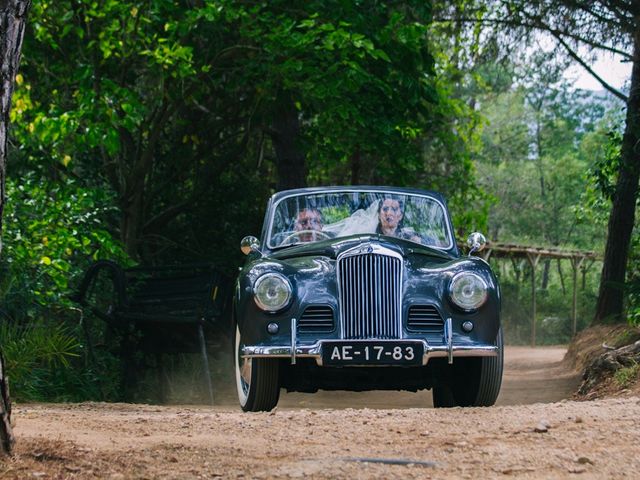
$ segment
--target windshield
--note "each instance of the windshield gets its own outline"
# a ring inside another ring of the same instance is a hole
[[[347,236],[355,234],[380,234],[403,239],[438,248],[451,248],[452,244],[445,210],[442,204],[433,198],[427,196],[378,192],[330,192],[332,193],[306,194],[288,197],[279,201],[274,207],[267,239],[269,248],[274,248]]]

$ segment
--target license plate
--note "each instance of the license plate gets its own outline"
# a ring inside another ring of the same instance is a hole
[[[322,353],[323,365],[422,365],[423,349],[423,344],[419,342],[406,341],[388,342],[362,341],[342,341],[338,342],[324,342],[322,346]]]

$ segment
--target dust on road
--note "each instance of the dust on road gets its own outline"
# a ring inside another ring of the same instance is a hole
[[[17,445],[15,457],[0,461],[0,479],[46,478],[187,478],[511,478],[636,478],[640,469],[640,398],[610,399],[588,402],[564,401],[580,380],[561,363],[563,348],[507,348],[505,383],[496,408],[430,409],[430,392],[411,394],[399,392],[285,394],[276,412],[244,414],[228,402],[215,407],[128,405],[123,404],[17,405],[15,411]]]

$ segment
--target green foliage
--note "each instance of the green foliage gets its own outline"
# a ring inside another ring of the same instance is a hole
[[[54,171],[77,176],[86,185],[113,192],[119,208],[119,234],[129,254],[148,263],[178,258],[188,260],[221,259],[227,267],[240,261],[236,240],[242,237],[237,218],[247,218],[243,231],[257,231],[267,196],[277,182],[271,138],[274,119],[289,101],[298,111],[302,128],[297,146],[306,156],[309,184],[356,183],[407,185],[440,190],[451,200],[457,225],[464,230],[486,223],[486,198],[473,184],[474,169],[471,154],[478,137],[474,127],[479,121],[464,99],[451,97],[451,82],[435,78],[436,62],[428,34],[431,17],[431,2],[411,1],[394,4],[332,1],[246,3],[229,0],[200,2],[196,5],[155,1],[104,1],[98,9],[92,0],[33,5],[31,31],[26,37],[22,73],[15,98],[14,135],[26,164],[49,164]],[[447,69],[447,55],[438,53],[438,70]],[[232,228],[233,240],[219,234],[221,225]],[[202,223],[204,217],[217,220]]]
[[[246,233],[259,235],[266,201],[277,183],[274,122],[287,106],[295,107],[301,130],[296,145],[305,158],[309,185],[364,183],[412,186],[440,191],[447,197],[460,240],[473,230],[488,231],[491,240],[600,249],[616,170],[616,141],[608,142],[611,121],[597,123],[605,106],[572,90],[559,80],[562,63],[538,54],[527,68],[515,63],[516,53],[505,54],[500,36],[484,32],[479,23],[469,30],[454,22],[432,22],[433,2],[300,1],[242,2],[231,0],[205,0],[200,2],[65,0],[33,4],[11,116],[14,148],[10,164],[3,254],[0,259],[2,316],[11,326],[41,325],[47,318],[62,318],[63,333],[76,341],[66,362],[35,361],[31,382],[19,383],[18,394],[28,398],[117,398],[118,364],[106,347],[90,350],[67,296],[90,261],[104,257],[130,264],[129,255],[146,263],[213,262],[232,274],[242,260],[237,244]],[[562,288],[560,275],[551,270],[548,286],[539,285],[539,331],[543,342],[567,341],[570,295]],[[528,340],[528,272],[502,271],[507,333],[513,339]],[[637,244],[630,260],[630,318],[640,323],[639,250]],[[435,7],[462,17],[485,18],[489,10],[462,0]],[[592,270],[580,295],[580,327],[589,319],[597,280]],[[104,346],[115,341],[94,321],[88,329]],[[594,178],[582,175],[590,167]],[[36,326],[23,335],[36,335]]]
[[[109,194],[99,190],[83,188],[73,181],[48,182],[38,178],[34,171],[21,176],[19,182],[10,178],[7,182],[7,206],[5,213],[4,249],[0,264],[0,298],[6,315],[12,318],[44,318],[53,311],[67,308],[72,305],[68,297],[83,271],[91,261],[102,258],[110,258],[125,261],[126,257],[121,247],[109,231],[109,222],[116,212]]]
[[[627,273],[627,290],[628,294],[627,319],[631,325],[640,326],[640,228],[636,223],[635,234],[632,238],[629,260],[629,267]],[[636,219],[640,215],[640,211],[636,210]]]
[[[182,43],[182,32],[178,25],[184,12],[162,2],[101,2],[100,7],[92,0],[77,2],[65,1],[50,3],[35,2],[30,13],[32,31],[25,37],[23,74],[26,88],[16,92],[18,102],[26,107],[16,110],[15,120],[24,127],[24,135],[32,135],[36,138],[23,138],[26,145],[40,144],[51,152],[51,159],[66,164],[67,155],[78,162],[83,154],[99,149],[109,156],[117,155],[122,149],[120,132],[132,132],[148,118],[149,111],[161,104],[162,94],[168,84],[194,75],[195,69],[191,46]],[[141,100],[141,89],[149,96],[149,102]],[[30,89],[34,80],[38,88]],[[47,73],[39,76],[44,69]],[[23,137],[19,130],[16,135]]]
[[[611,342],[606,342],[615,349],[622,347],[628,346],[634,343],[640,339],[640,329],[638,328],[629,327],[629,328],[623,330],[622,332],[615,336]]]
[[[600,151],[594,154],[592,145],[588,144],[585,153],[593,160],[585,176],[587,184],[586,189],[582,192],[580,204],[576,205],[575,210],[578,220],[582,223],[593,225],[603,231],[607,228],[608,214],[615,191],[619,169],[622,138],[619,125],[620,119],[615,117],[604,124],[600,132],[594,132],[600,136]],[[640,225],[637,220],[640,216],[640,199],[636,204],[636,220],[631,240],[626,276],[625,289],[627,295],[626,312],[627,321],[632,325],[640,326]]]
[[[640,363],[634,362],[631,366],[619,369],[615,373],[613,378],[618,385],[622,388],[627,388],[638,380],[640,373]]]
[[[581,194],[589,185],[582,174],[588,167],[582,141],[600,141],[589,148],[603,149],[602,138],[586,132],[580,122],[587,101],[579,99],[580,94],[567,91],[567,85],[548,86],[546,93],[536,87],[532,92],[522,87],[498,96],[486,110],[490,124],[485,130],[483,141],[484,147],[481,155],[482,185],[501,202],[495,205],[491,212],[490,237],[495,240],[525,242],[552,245],[566,245],[576,248],[594,249],[594,238],[603,241],[602,234],[584,222],[579,226],[576,211],[582,204]],[[564,104],[582,104],[581,109],[567,110]],[[513,215],[514,207],[526,205],[526,211]],[[598,106],[597,98],[593,103]]]
[[[126,262],[127,258],[118,242],[114,240],[108,228],[116,213],[111,196],[100,190],[81,187],[73,180],[45,181],[33,171],[23,174],[19,180],[7,179],[7,207],[5,211],[4,247],[0,259],[0,341],[11,377],[15,398],[23,400],[58,400],[94,398],[104,398],[100,393],[115,384],[106,377],[98,377],[80,361],[79,355],[86,356],[86,345],[82,338],[77,312],[69,297],[78,284],[85,269],[91,261],[102,258],[111,258]]]
[[[21,326],[5,321],[0,325],[0,343],[3,347],[3,351],[6,356],[7,366],[17,380],[25,380],[33,368],[39,365],[53,366],[58,365],[69,367],[69,357],[77,356],[78,343],[63,325],[48,326],[44,324]]]
[[[521,66],[517,62],[485,64],[474,79],[474,90],[479,112],[486,117],[476,164],[480,186],[493,201],[488,210],[488,239],[497,242],[587,250],[601,252],[604,245],[609,206],[586,173],[589,168],[599,168],[605,172],[610,171],[606,160],[613,152],[606,133],[616,121],[618,107],[601,95],[573,90],[562,78],[563,63],[540,53]],[[565,343],[571,340],[571,312],[572,298],[571,271],[568,260],[563,262],[561,276],[555,259],[548,266],[543,259],[537,266],[537,341],[541,343]],[[530,267],[527,261],[509,263],[504,259],[499,266],[504,303],[503,312],[507,341],[528,343],[531,330],[531,286]],[[600,264],[591,265],[578,292],[578,330],[587,326],[592,318],[598,287]]]
[[[40,400],[54,398],[47,390],[46,379],[52,372],[69,368],[71,359],[78,355],[79,345],[75,337],[64,325],[58,324],[48,325],[43,322],[33,324],[21,325],[4,319],[0,325],[0,341],[6,361],[6,369],[11,378],[13,393],[18,400]]]
[[[572,339],[572,296],[571,269],[566,261],[561,263],[562,277],[558,269],[558,264],[556,260],[550,263],[548,288],[542,289],[542,276],[545,266],[543,261],[538,265],[536,291],[536,344],[541,345],[568,344]],[[492,260],[492,266],[499,278],[502,292],[502,320],[507,344],[529,344],[531,337],[531,271],[527,260],[511,264],[506,260]],[[582,275],[578,275],[577,296],[577,331],[581,331],[589,325],[595,305],[597,291],[598,273],[593,267],[585,276],[585,283],[583,288]]]
[[[3,319],[0,325],[0,341],[6,361],[6,371],[11,379],[12,397],[19,401],[72,401],[95,400],[119,400],[120,369],[117,358],[104,351],[94,352],[94,361],[88,363],[87,354],[87,345],[79,340],[82,336],[79,325],[63,320],[37,320],[24,324]]]
[[[292,102],[300,113],[303,126],[299,148],[308,153],[309,183],[315,184],[359,182],[366,183],[419,184],[416,177],[425,173],[420,142],[429,126],[439,124],[439,103],[444,100],[437,95],[433,75],[433,60],[427,37],[430,8],[429,2],[405,2],[401,4],[368,4],[366,9],[358,2],[273,2],[246,6],[231,2],[208,2],[200,14],[218,20],[222,17],[238,32],[244,48],[234,59],[237,85],[253,85],[257,111],[253,121],[262,121],[269,125],[285,102]]]

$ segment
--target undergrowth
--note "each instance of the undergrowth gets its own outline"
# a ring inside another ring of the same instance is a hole
[[[631,366],[623,368],[615,372],[614,377],[615,382],[617,383],[619,387],[624,388],[628,387],[637,381],[640,373],[640,363],[634,362]]]

